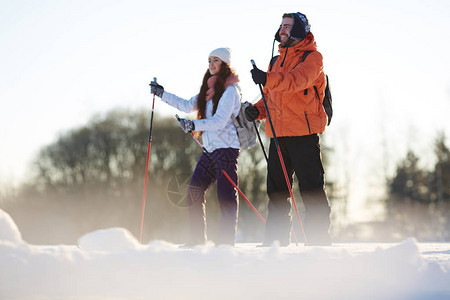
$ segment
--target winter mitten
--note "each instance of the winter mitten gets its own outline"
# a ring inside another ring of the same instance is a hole
[[[186,133],[194,131],[195,127],[194,122],[190,120],[184,119],[180,119],[179,122],[179,124],[183,131]]]
[[[161,98],[164,92],[164,87],[160,85],[155,81],[152,81],[150,84],[151,90],[151,94],[154,94]]]
[[[255,67],[255,68],[251,70],[252,77],[255,84],[261,84],[264,86],[266,83],[267,77],[267,73]]]
[[[251,122],[255,121],[257,117],[258,117],[260,113],[257,107],[253,105],[249,105],[244,111],[246,119],[250,122]]]

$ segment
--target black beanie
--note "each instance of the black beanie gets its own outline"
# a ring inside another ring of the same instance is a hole
[[[310,25],[305,15],[299,12],[295,13],[289,13],[293,18],[293,25],[290,32],[290,38],[301,41],[302,40],[310,33]],[[281,26],[277,31],[275,35],[275,39],[279,42],[281,42],[281,39],[279,34]]]

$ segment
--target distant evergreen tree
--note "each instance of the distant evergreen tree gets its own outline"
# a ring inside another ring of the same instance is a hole
[[[413,236],[420,239],[431,240],[439,240],[446,241],[450,240],[450,152],[445,143],[445,136],[441,133],[436,140],[435,145],[436,165],[431,171],[423,170],[419,165],[419,157],[411,150],[407,152],[406,158],[399,163],[395,173],[389,184],[389,193],[386,201],[387,213],[387,223],[392,224],[392,233],[404,238],[409,236]]]
[[[434,193],[432,194],[431,198],[436,201],[441,205],[445,202],[450,201],[450,149],[446,146],[445,141],[445,136],[442,132],[438,137],[435,143],[435,153],[437,160],[435,166],[433,179],[432,181]]]
[[[418,166],[419,159],[412,150],[408,151],[405,159],[397,165],[396,173],[390,185],[390,194],[398,197],[397,201],[401,201],[405,202],[412,201],[426,201],[426,194],[424,194],[424,189],[426,189],[426,173]]]

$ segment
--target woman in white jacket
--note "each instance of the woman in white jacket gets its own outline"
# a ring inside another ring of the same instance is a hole
[[[188,100],[179,97],[164,90],[162,86],[155,82],[151,82],[151,92],[160,97],[162,101],[184,112],[190,113],[197,110],[197,120],[180,119],[180,127],[186,132],[195,131],[197,135],[201,135],[205,149],[210,153],[214,161],[213,163],[205,152],[200,157],[193,174],[187,191],[188,203],[194,203],[189,209],[190,221],[190,245],[204,244],[207,239],[206,229],[205,196],[206,190],[217,181],[217,189],[221,215],[218,238],[215,240],[216,244],[223,244],[234,245],[237,227],[238,211],[238,198],[237,191],[220,170],[224,170],[231,178],[236,185],[238,181],[237,167],[240,145],[236,129],[230,116],[237,116],[240,108],[240,95],[238,83],[238,77],[230,67],[230,48],[219,48],[212,51],[209,56],[209,67],[204,76],[202,85],[199,94]]]

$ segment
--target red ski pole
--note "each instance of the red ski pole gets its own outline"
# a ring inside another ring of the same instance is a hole
[[[147,151],[146,165],[145,174],[144,188],[143,195],[142,203],[141,218],[140,224],[139,241],[141,244],[142,240],[143,226],[145,210],[146,198],[147,184],[148,178],[148,174],[149,160],[151,147],[152,137],[152,125],[153,121],[154,109],[155,99],[156,93],[153,93],[153,101],[152,106],[150,123],[149,130],[148,146]],[[156,77],[154,77],[154,81],[156,82]]]
[[[278,141],[271,118],[268,107],[267,102],[264,95],[263,89],[261,84],[257,85],[259,86],[263,101],[266,111],[269,122],[273,136],[274,136],[274,141],[277,148],[278,155],[281,163],[285,178],[289,191],[295,211],[298,222],[303,236],[305,246],[306,244],[307,246],[307,240],[298,211],[292,190],[292,189],[286,169],[285,164],[283,159]],[[256,69],[256,65],[253,59],[251,61],[252,64],[254,69]]]
[[[219,169],[222,173],[229,181],[238,192],[252,209],[255,213],[261,220],[265,225],[266,221],[257,210],[254,206],[243,193],[239,188],[233,181],[226,172],[222,169]],[[215,162],[211,155],[202,144],[194,134],[195,133],[191,132],[191,135],[194,139],[208,156],[211,161],[215,164]],[[180,119],[177,114],[176,117],[179,121]]]

